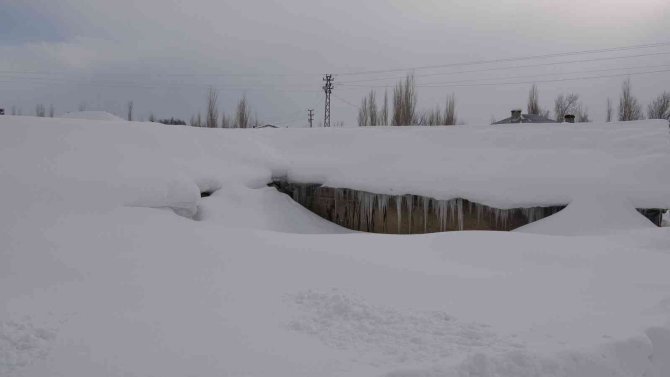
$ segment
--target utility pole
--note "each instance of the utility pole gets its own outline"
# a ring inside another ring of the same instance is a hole
[[[308,116],[309,128],[312,128],[313,124],[314,114],[314,110],[312,109],[308,109]]]
[[[324,126],[325,127],[330,127],[330,108],[331,110],[330,101],[330,96],[334,87],[333,84],[334,79],[332,74],[326,74],[323,80],[325,83],[323,89],[326,95],[325,100]]]

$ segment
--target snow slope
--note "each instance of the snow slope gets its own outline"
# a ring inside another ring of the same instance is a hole
[[[670,376],[670,228],[651,227],[633,208],[668,205],[670,141],[666,123],[654,122],[558,128],[545,127],[329,130],[211,130],[138,123],[0,116],[0,362],[0,376],[504,376]],[[571,203],[564,212],[517,232],[458,232],[418,236],[396,236],[353,233],[321,220],[265,185],[275,176],[392,193],[410,192],[444,198],[457,194],[501,206],[540,202]],[[202,191],[214,193],[201,199]]]

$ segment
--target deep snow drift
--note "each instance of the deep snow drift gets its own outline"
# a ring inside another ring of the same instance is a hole
[[[670,208],[670,140],[666,121],[562,126],[342,129],[214,130],[140,123],[0,116],[0,376],[534,376],[670,376],[670,228],[653,228],[634,208]],[[274,176],[383,193],[411,193],[446,199],[461,196],[500,207],[569,203],[565,211],[515,232],[458,232],[418,236],[394,236],[353,233],[320,219],[266,185]]]

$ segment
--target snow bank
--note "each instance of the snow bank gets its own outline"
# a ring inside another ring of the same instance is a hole
[[[636,210],[627,198],[612,195],[608,193],[603,193],[596,196],[588,196],[573,198],[567,208],[551,216],[516,229],[520,232],[563,235],[581,235],[596,234],[604,232],[618,232],[636,229],[648,229],[656,226]]]
[[[633,376],[664,377],[670,375],[670,228],[647,227],[633,208],[668,205],[668,132],[664,122],[556,127],[449,128],[265,130],[211,130],[138,123],[0,116],[0,303],[0,376],[66,376],[470,376],[493,377],[548,376],[578,377]],[[385,193],[412,193],[445,198],[455,195],[510,205],[544,202],[571,203],[564,214],[518,232],[460,232],[409,237],[351,233],[321,220],[265,185],[275,176]]]

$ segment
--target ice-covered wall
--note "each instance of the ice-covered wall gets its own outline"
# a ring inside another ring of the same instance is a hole
[[[322,217],[342,226],[354,230],[377,233],[402,234],[417,234],[463,230],[486,230],[509,231],[552,215],[564,209],[567,204],[558,204],[547,206],[536,206],[524,208],[500,209],[488,206],[462,198],[442,200],[416,195],[394,195],[380,194],[344,188],[336,188],[326,187],[319,184],[306,184],[289,182],[281,179],[275,179],[271,185],[291,196],[294,200]],[[662,209],[639,209],[638,211],[660,227]]]
[[[279,190],[291,196],[297,202],[321,216],[344,227],[355,230],[378,233],[405,234],[417,234],[461,230],[510,230],[551,215],[563,209],[566,205],[508,209],[497,209],[461,198],[441,200],[415,195],[393,195],[379,194],[343,188],[335,188],[325,187],[318,184],[299,184],[276,180],[272,183]]]

